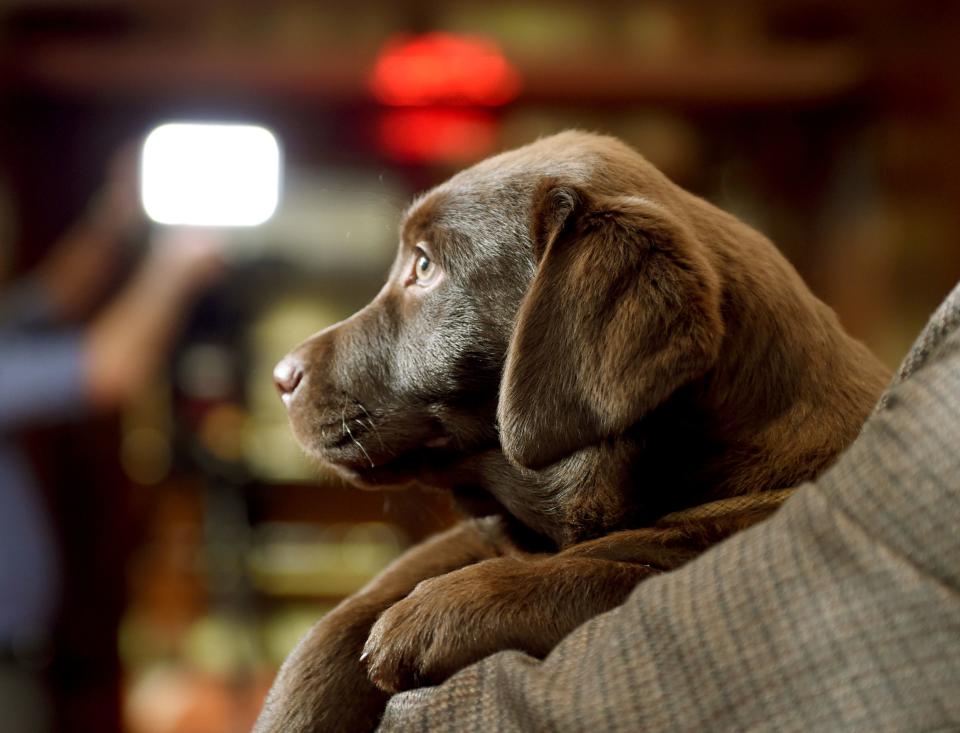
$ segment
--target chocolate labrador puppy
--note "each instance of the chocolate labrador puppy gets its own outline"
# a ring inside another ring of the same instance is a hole
[[[374,726],[390,693],[438,681],[490,653],[511,647],[541,657],[578,624],[621,603],[637,583],[653,573],[676,567],[711,544],[770,513],[789,492],[777,491],[816,477],[852,441],[889,378],[887,372],[865,347],[850,337],[766,237],[671,182],[636,152],[615,139],[569,131],[480,163],[417,199],[403,219],[398,253],[385,287],[365,309],[297,346],[276,368],[275,377],[296,435],[307,450],[362,486],[401,485],[412,480],[449,490],[473,517],[406,553],[370,584],[321,620],[291,654],[278,676],[256,729],[262,731],[366,730]]]

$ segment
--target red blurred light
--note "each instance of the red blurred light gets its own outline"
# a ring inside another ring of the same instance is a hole
[[[406,163],[439,163],[460,164],[478,159],[490,152],[496,141],[496,124],[491,115],[482,111],[461,109],[430,109],[419,108],[390,110],[384,113],[379,124],[379,145],[393,159]]]
[[[516,97],[520,86],[519,75],[492,41],[479,37],[437,33],[411,37],[398,37],[387,42],[376,61],[370,83],[374,95],[381,103],[397,106],[419,106],[441,104],[484,106],[496,106],[504,104]]]

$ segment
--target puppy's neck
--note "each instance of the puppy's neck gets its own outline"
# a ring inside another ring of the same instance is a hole
[[[639,451],[633,438],[626,437],[583,449],[541,471],[530,471],[510,463],[501,451],[493,449],[471,456],[458,463],[455,470],[442,477],[461,509],[472,517],[499,514],[516,519],[530,532],[550,540],[553,546],[560,548],[619,529],[634,526],[658,514],[638,496],[636,461]]]

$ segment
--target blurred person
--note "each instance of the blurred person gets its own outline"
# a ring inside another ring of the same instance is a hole
[[[81,326],[75,325],[89,313],[111,285],[122,258],[122,245],[142,223],[131,156],[125,155],[114,164],[107,185],[81,220],[73,227],[35,271],[0,292],[0,719],[4,730],[26,733],[48,730],[50,713],[34,660],[43,649],[58,605],[59,576],[56,546],[33,474],[12,440],[25,428],[64,421],[90,413],[116,408],[138,393],[161,363],[179,323],[197,294],[221,272],[220,246],[216,234],[208,230],[168,229],[152,238],[146,257],[119,292]]]

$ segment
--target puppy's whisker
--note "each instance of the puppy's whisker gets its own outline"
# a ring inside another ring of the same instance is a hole
[[[382,451],[387,453],[387,450],[379,430],[376,425],[372,420],[362,421],[359,417],[355,420],[362,425],[370,429],[376,437]]]
[[[362,403],[358,401],[356,401],[357,406],[361,409],[366,416],[367,420],[367,424],[376,436],[380,445],[382,451],[387,452],[380,432],[368,411]]]
[[[362,444],[353,434],[344,418],[342,421],[343,428],[352,440],[358,447],[361,451],[366,459],[369,463],[371,468],[375,468],[375,464]]]

